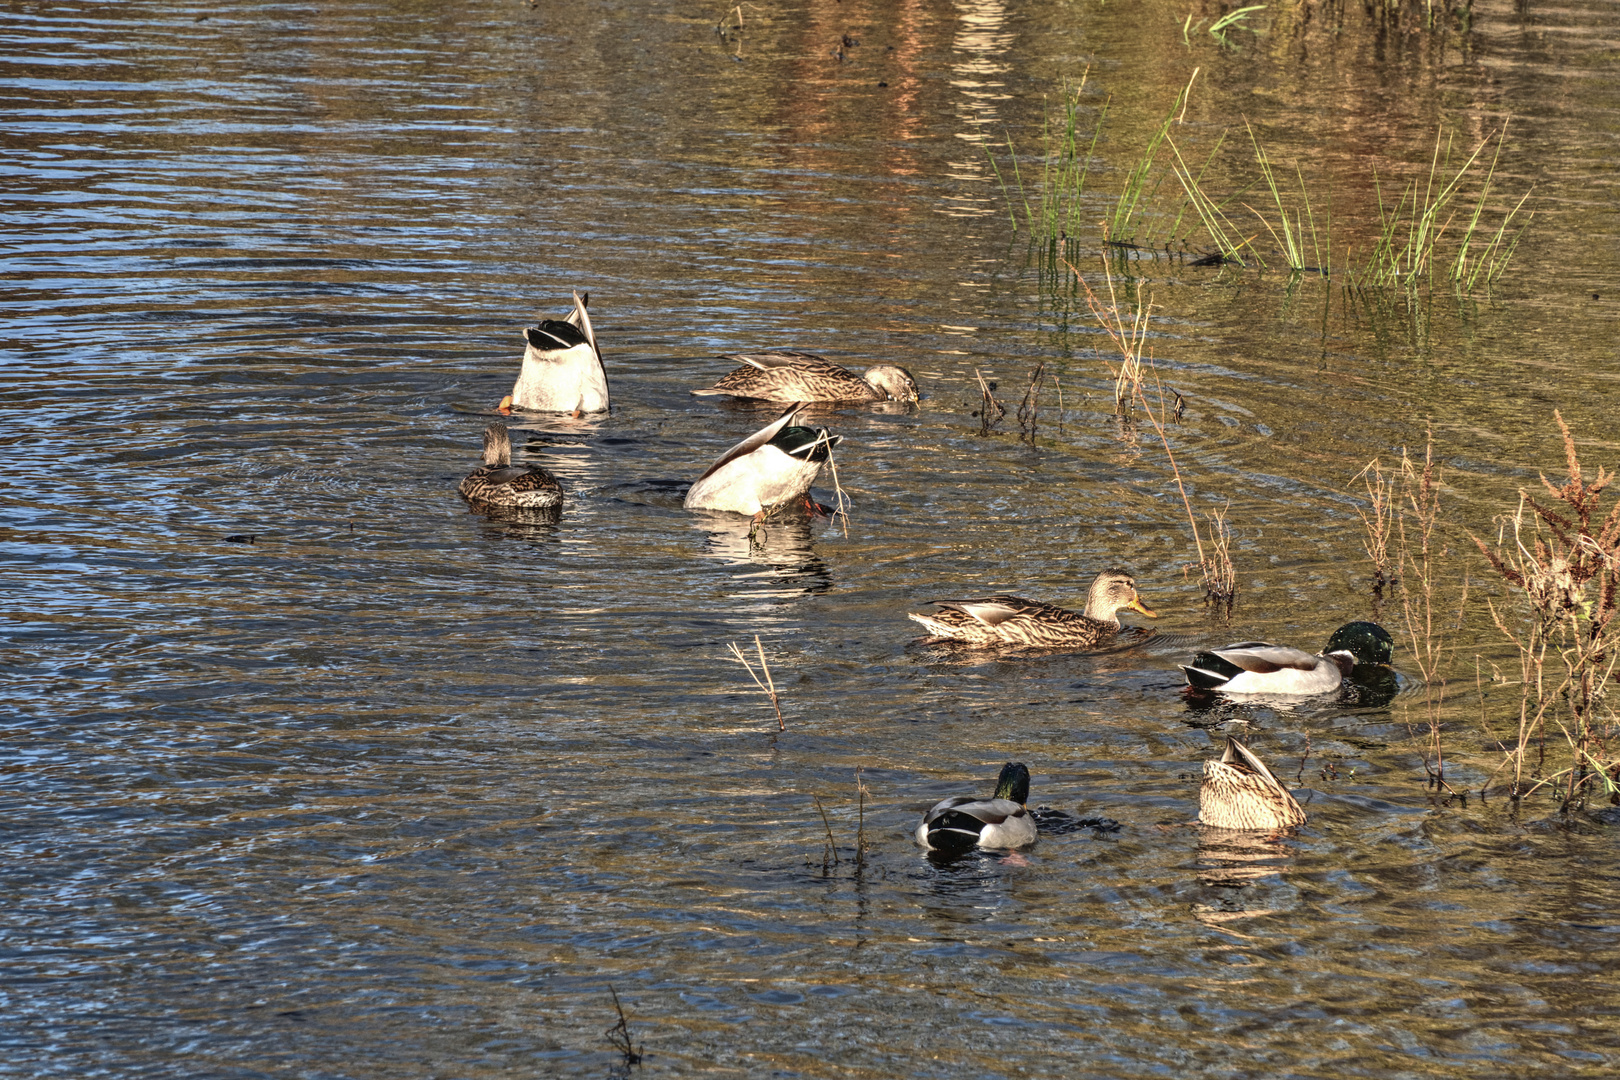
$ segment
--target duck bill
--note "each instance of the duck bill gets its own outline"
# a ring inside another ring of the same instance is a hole
[[[497,407],[497,411],[505,415],[510,415],[512,410],[513,400],[512,395],[505,395]]]
[[[1132,601],[1126,606],[1130,609],[1150,618],[1157,618],[1156,613],[1143,605],[1139,597],[1133,596]]]

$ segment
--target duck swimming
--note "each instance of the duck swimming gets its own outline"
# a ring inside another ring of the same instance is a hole
[[[1044,603],[1006,595],[956,601],[932,601],[940,610],[931,615],[908,613],[908,617],[926,627],[935,636],[982,646],[1092,647],[1111,639],[1122,628],[1116,612],[1128,608],[1153,619],[1158,616],[1141,603],[1133,577],[1123,569],[1109,569],[1097,575],[1091,586],[1083,613]]]
[[[1190,687],[1233,695],[1258,694],[1281,696],[1310,696],[1337,691],[1356,665],[1389,665],[1394,643],[1388,632],[1376,623],[1362,621],[1345,624],[1335,631],[1320,654],[1262,642],[1243,642],[1196,654],[1189,664],[1181,665]]]
[[[994,795],[988,799],[956,795],[939,802],[925,814],[915,833],[917,843],[926,849],[952,853],[964,852],[975,847],[990,849],[1013,849],[1027,846],[1036,842],[1038,829],[1025,804],[1028,800],[1030,779],[1028,768],[1022,763],[1009,762],[1001,769]]]
[[[576,415],[605,411],[609,408],[609,393],[605,370],[587,311],[588,295],[574,292],[574,310],[562,320],[547,319],[525,330],[526,347],[519,376],[511,392],[499,405],[501,411],[567,412]]]
[[[723,377],[711,387],[692,391],[699,396],[721,395],[784,402],[853,401],[860,402],[892,401],[915,402],[919,397],[918,384],[905,368],[892,365],[870,366],[862,377],[816,354],[797,350],[782,350],[758,353],[724,354],[719,358],[739,362],[743,365]]]
[[[498,422],[489,424],[484,433],[483,466],[469,474],[460,484],[458,490],[470,503],[483,506],[547,509],[559,507],[563,500],[563,490],[557,478],[547,470],[535,465],[511,466],[511,447],[508,429]]]
[[[1255,830],[1278,830],[1296,827],[1306,822],[1306,814],[1290,793],[1275,777],[1261,760],[1243,744],[1229,736],[1221,759],[1205,761],[1200,796],[1199,823],[1219,828]]]
[[[684,505],[687,509],[708,509],[759,516],[806,495],[832,449],[843,437],[831,435],[827,429],[791,425],[803,405],[795,404],[772,423],[731,448],[694,483],[686,494]]]

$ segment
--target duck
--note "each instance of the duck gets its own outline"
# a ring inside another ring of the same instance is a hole
[[[537,412],[567,412],[577,418],[584,414],[606,411],[610,406],[609,390],[604,366],[587,310],[589,293],[583,295],[576,291],[573,295],[574,309],[562,319],[546,319],[524,331],[526,346],[519,375],[510,394],[503,398],[498,408],[503,414],[515,409]]]
[[[1030,774],[1024,763],[1008,762],[1001,769],[993,796],[987,799],[970,796],[954,796],[938,802],[924,816],[915,833],[917,843],[925,849],[950,853],[961,853],[976,847],[987,849],[1014,849],[1032,845],[1039,838],[1036,822],[1025,805],[1029,796]]]
[[[756,353],[723,354],[718,358],[743,364],[710,387],[691,392],[700,396],[728,395],[733,397],[785,402],[812,402],[835,401],[875,402],[892,401],[906,403],[919,401],[919,389],[915,378],[903,367],[885,364],[872,366],[859,375],[816,354],[799,350],[781,350]]]
[[[828,429],[799,426],[792,424],[804,403],[795,403],[773,422],[729,449],[686,492],[684,508],[725,511],[751,515],[758,521],[777,508],[806,495],[833,447],[843,436],[831,434]]]
[[[1116,568],[1100,572],[1091,584],[1084,611],[1078,612],[1041,602],[1005,595],[954,601],[930,601],[940,609],[932,614],[908,613],[908,617],[926,627],[936,637],[961,641],[978,646],[1094,647],[1111,639],[1122,628],[1116,612],[1129,608],[1151,619],[1158,616],[1142,604],[1133,577],[1125,570]]]
[[[1199,690],[1216,690],[1229,695],[1261,694],[1275,696],[1303,697],[1335,692],[1357,665],[1390,665],[1394,644],[1389,632],[1376,623],[1360,621],[1345,624],[1333,632],[1321,653],[1311,654],[1299,649],[1257,641],[1237,643],[1195,655],[1189,664],[1180,665],[1190,687]]]
[[[1221,759],[1205,761],[1200,796],[1199,823],[1217,828],[1273,831],[1297,827],[1307,822],[1306,814],[1287,789],[1279,782],[1260,758],[1234,737],[1228,736]]]
[[[458,490],[471,504],[486,506],[549,509],[559,507],[563,500],[563,488],[555,476],[543,468],[533,465],[511,466],[511,446],[508,428],[497,422],[487,425],[484,434],[483,466],[475,470],[460,482]]]

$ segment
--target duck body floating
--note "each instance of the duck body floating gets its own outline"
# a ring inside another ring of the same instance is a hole
[[[536,465],[511,466],[511,448],[508,430],[502,423],[491,423],[484,432],[484,465],[467,476],[457,489],[469,502],[479,506],[548,509],[560,507],[563,500],[563,489],[556,477],[548,471]]]
[[[1221,759],[1205,761],[1200,796],[1199,823],[1217,828],[1274,831],[1301,826],[1307,821],[1306,814],[1291,794],[1275,777],[1261,760],[1243,744],[1229,736]]]
[[[1389,665],[1393,651],[1393,641],[1388,632],[1374,622],[1353,622],[1336,629],[1321,653],[1311,654],[1299,649],[1262,642],[1243,642],[1196,654],[1189,664],[1181,665],[1190,687],[1236,695],[1310,696],[1337,691],[1356,665]]]
[[[546,319],[524,331],[526,346],[519,375],[510,394],[501,402],[500,409],[505,412],[511,408],[536,412],[566,412],[578,415],[609,410],[610,401],[606,374],[587,310],[588,295],[574,292],[574,310],[562,320]]]
[[[816,354],[798,350],[780,350],[757,353],[722,354],[719,358],[743,364],[710,387],[693,391],[698,396],[728,396],[782,402],[878,402],[885,401],[914,402],[919,399],[918,385],[907,369],[893,365],[872,366],[861,376]]]
[[[950,853],[964,852],[976,847],[988,849],[1014,849],[1034,844],[1038,835],[1037,826],[1027,807],[1030,779],[1028,769],[1023,763],[1009,763],[1003,765],[993,797],[986,799],[969,796],[956,796],[940,801],[925,814],[915,833],[916,842],[925,849]]]
[[[805,497],[832,449],[842,438],[823,428],[810,428],[791,424],[803,405],[794,404],[778,419],[732,447],[693,484],[685,496],[685,508],[715,510],[759,516],[796,499]]]
[[[931,601],[939,610],[932,614],[908,613],[908,617],[926,627],[932,635],[982,646],[1090,647],[1109,641],[1122,628],[1116,612],[1127,608],[1156,619],[1156,613],[1142,605],[1133,576],[1121,569],[1109,569],[1097,575],[1090,588],[1085,609],[1079,612],[1014,596],[998,595],[969,600]]]

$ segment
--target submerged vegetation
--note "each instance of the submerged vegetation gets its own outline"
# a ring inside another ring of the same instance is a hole
[[[1123,252],[1195,255],[1194,265],[1227,265],[1333,278],[1361,300],[1400,295],[1413,299],[1443,282],[1462,297],[1493,284],[1505,273],[1533,215],[1525,209],[1532,190],[1501,200],[1496,177],[1507,126],[1488,132],[1464,155],[1456,132],[1438,131],[1426,171],[1394,184],[1373,170],[1371,176],[1377,219],[1375,231],[1359,239],[1343,224],[1336,244],[1330,197],[1314,199],[1300,162],[1280,171],[1247,117],[1241,118],[1253,152],[1254,174],[1238,177],[1221,157],[1228,133],[1219,133],[1201,163],[1188,160],[1173,133],[1182,126],[1198,72],[1196,68],[1158,125],[1147,134],[1140,154],[1127,170],[1110,209],[1105,196],[1086,197],[1091,162],[1109,116],[1109,100],[1096,107],[1089,126],[1083,116],[1086,78],[1061,97],[1058,117],[1046,119],[1038,165],[1028,184],[1010,135],[1005,142],[1005,168],[991,145],[984,147],[1007,204],[1014,232],[1019,228],[1018,207],[1046,269],[1052,269],[1085,227],[1103,215],[1101,246]],[[1269,197],[1257,206],[1246,200],[1257,186]],[[1255,244],[1263,235],[1271,240],[1264,249]]]

